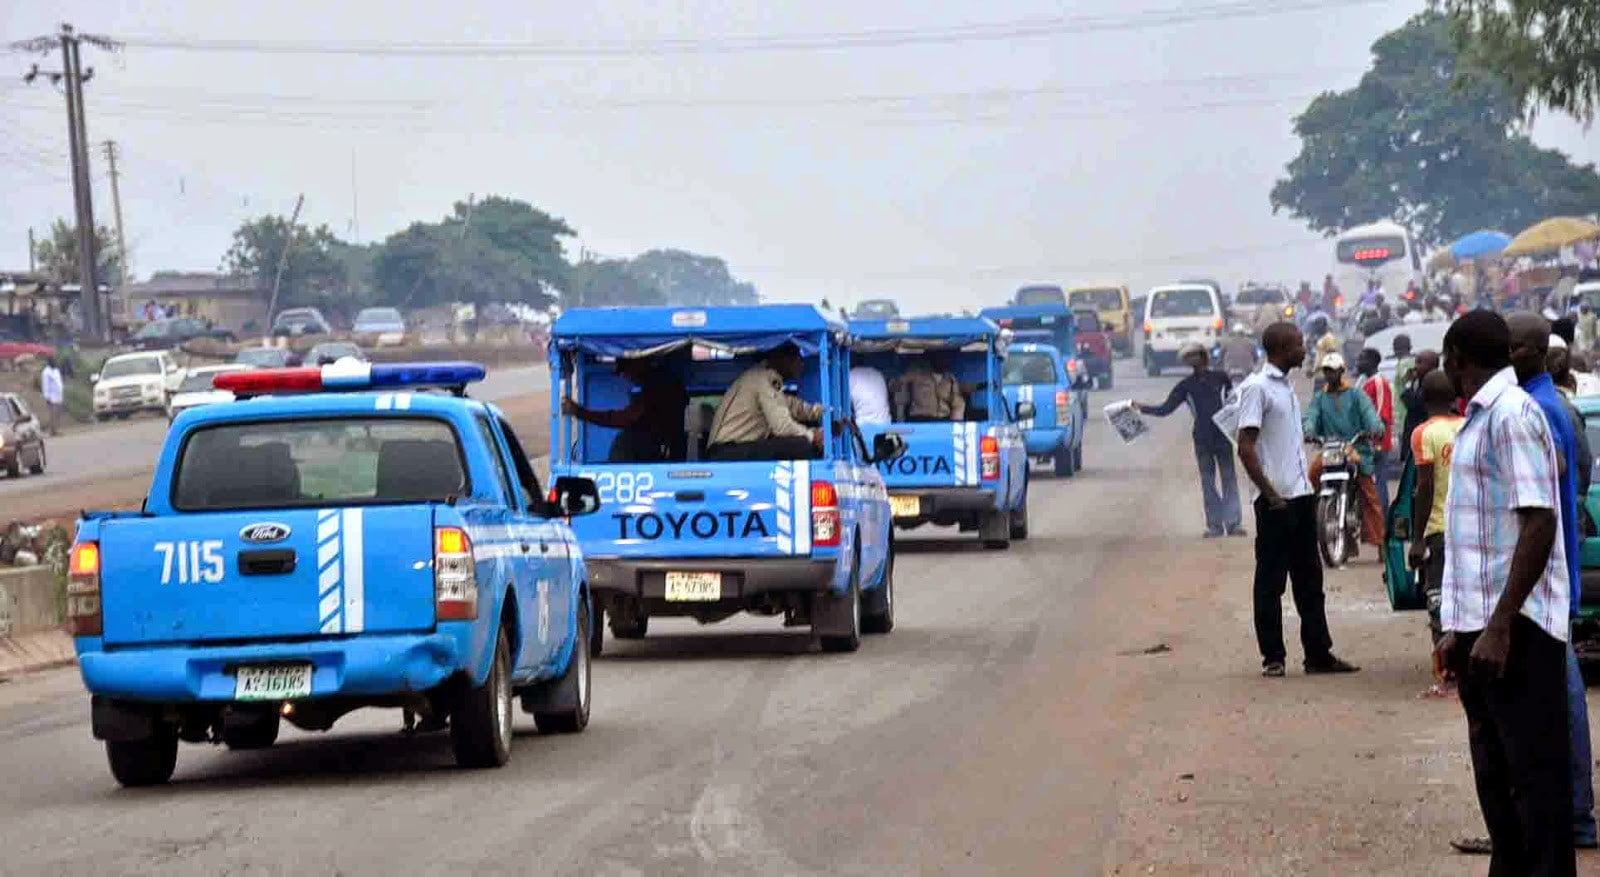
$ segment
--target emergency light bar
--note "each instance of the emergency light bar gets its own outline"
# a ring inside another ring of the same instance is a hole
[[[347,359],[319,367],[279,368],[227,372],[216,375],[213,381],[214,389],[229,391],[239,396],[350,390],[372,390],[435,387],[458,389],[484,378],[487,370],[481,364],[465,362],[428,362],[375,364]]]

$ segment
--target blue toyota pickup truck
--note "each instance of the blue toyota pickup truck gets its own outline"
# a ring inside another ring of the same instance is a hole
[[[1007,335],[988,318],[936,318],[851,322],[854,363],[879,370],[891,387],[891,423],[861,426],[866,436],[899,435],[908,447],[902,457],[878,464],[889,490],[893,516],[898,527],[911,528],[930,523],[977,532],[987,548],[1001,549],[1028,535],[1028,456],[1019,424],[1037,416],[1035,403],[1009,401],[1001,386]],[[920,419],[903,389],[906,372],[924,367],[954,377],[965,401],[959,419]]]
[[[1057,477],[1071,477],[1082,467],[1086,412],[1087,380],[1080,371],[1078,380],[1074,381],[1061,354],[1053,345],[1022,343],[1009,346],[1002,371],[1002,382],[1006,398],[1014,411],[1024,402],[1034,407],[1034,416],[1019,421],[1027,456],[1052,466]]]
[[[514,432],[496,407],[462,397],[466,384],[484,377],[481,365],[458,363],[371,365],[350,360],[318,368],[271,369],[219,375],[216,384],[245,400],[181,413],[166,437],[142,512],[85,514],[69,560],[68,615],[92,709],[92,734],[106,744],[112,774],[125,786],[156,784],[171,778],[179,740],[259,749],[276,741],[283,720],[305,730],[326,730],[353,708],[400,707],[430,730],[448,726],[459,765],[497,767],[510,758],[513,696],[544,731],[581,732],[590,716],[589,585],[581,553],[565,519],[599,510],[593,482],[558,478],[548,501]]]
[[[850,356],[843,323],[811,306],[770,305],[751,307],[580,309],[565,312],[554,324],[550,363],[553,409],[551,472],[594,480],[607,511],[576,522],[595,594],[617,639],[644,638],[652,616],[692,617],[704,624],[743,612],[784,617],[786,626],[809,626],[825,651],[855,651],[862,633],[886,633],[893,627],[894,547],[887,494],[876,465],[889,465],[904,448],[891,437],[868,444],[850,422]],[[770,402],[809,421],[805,436],[773,444],[713,447],[712,430],[723,396],[748,372],[766,368],[782,351],[791,374],[762,370]],[[616,412],[627,411],[648,385],[654,433],[619,427]]]

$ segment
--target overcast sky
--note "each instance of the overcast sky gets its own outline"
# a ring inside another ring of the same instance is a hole
[[[622,257],[660,246],[721,255],[771,301],[895,297],[912,310],[999,303],[1021,282],[1125,281],[1138,290],[1181,275],[1295,281],[1320,277],[1331,263],[1331,245],[1268,207],[1268,190],[1298,146],[1290,120],[1318,90],[1350,87],[1368,65],[1370,44],[1423,5],[1379,0],[1081,0],[1077,2],[894,0],[760,4],[706,0],[567,2],[308,2],[0,0],[0,36],[5,42],[52,31],[60,21],[131,42],[117,55],[86,48],[89,139],[121,145],[123,210],[134,270],[215,269],[240,221],[267,212],[288,213],[303,191],[306,219],[363,241],[380,239],[416,220],[435,220],[470,193],[518,197],[567,220],[580,234],[576,247]],[[59,58],[0,53],[0,153],[8,204],[0,219],[0,268],[26,267],[26,231],[71,213],[63,97],[44,82],[19,81],[30,63],[57,69]],[[281,54],[260,49],[292,39],[321,46],[538,44],[507,55]],[[1557,117],[1536,126],[1535,139],[1587,161],[1600,160],[1600,137]],[[105,160],[95,151],[96,220],[111,224]],[[198,51],[196,47],[238,40],[231,51]],[[848,34],[850,46],[814,36]]]

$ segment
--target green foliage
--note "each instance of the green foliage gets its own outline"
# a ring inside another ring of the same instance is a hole
[[[629,261],[629,271],[662,292],[667,303],[676,306],[750,305],[758,303],[759,297],[753,284],[736,280],[731,274],[725,261],[719,258],[670,249],[656,249],[642,254]]]
[[[269,296],[286,243],[290,246],[282,277],[277,303],[279,309],[296,306],[313,306],[339,312],[361,306],[343,256],[350,247],[337,239],[325,225],[313,228],[298,223],[291,229],[287,216],[267,215],[248,221],[235,231],[232,245],[223,258],[223,269],[229,273],[251,276]]]
[[[80,282],[77,233],[76,226],[58,218],[52,224],[47,235],[36,243],[34,253],[39,272],[51,280],[63,284],[76,284]],[[119,265],[113,236],[109,229],[102,226],[96,229],[95,241],[96,281],[114,286],[119,276]]]
[[[1423,244],[1436,245],[1482,227],[1514,231],[1549,215],[1591,212],[1600,200],[1600,180],[1592,165],[1575,166],[1560,152],[1539,148],[1515,129],[1521,117],[1519,99],[1498,75],[1462,62],[1446,17],[1429,13],[1380,38],[1373,46],[1373,67],[1351,91],[1322,93],[1294,122],[1303,147],[1271,191],[1271,205],[1305,221],[1312,229],[1329,233],[1380,218],[1392,218],[1407,225]]]
[[[1600,97],[1600,3],[1595,0],[1437,0],[1437,6],[1451,16],[1456,43],[1474,62],[1503,76],[1526,115],[1541,105],[1567,113],[1586,123],[1592,123]]]
[[[668,304],[668,299],[661,289],[634,271],[629,261],[614,260],[585,260],[572,267],[570,284],[564,304],[568,307],[645,306]]]
[[[457,203],[452,214],[438,223],[417,223],[387,239],[373,261],[373,278],[383,301],[414,308],[460,300],[479,303],[519,301],[541,307],[549,305],[568,284],[570,267],[565,260],[561,238],[575,233],[564,221],[537,209],[526,202],[492,196],[475,204]]]

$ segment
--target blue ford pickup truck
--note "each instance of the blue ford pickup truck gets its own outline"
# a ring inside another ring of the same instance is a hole
[[[755,307],[574,309],[555,322],[550,363],[552,398],[580,406],[583,413],[628,411],[641,387],[649,385],[657,432],[641,441],[607,415],[571,416],[554,405],[551,472],[594,480],[606,511],[574,523],[588,563],[593,591],[617,639],[644,638],[651,616],[679,616],[711,624],[741,612],[783,616],[787,626],[809,626],[826,651],[855,651],[862,633],[886,633],[893,627],[894,547],[887,492],[876,465],[889,465],[904,448],[891,437],[868,445],[850,422],[850,354],[843,323],[811,306],[773,305]],[[708,445],[720,402],[736,381],[786,348],[795,374],[766,373],[764,379],[781,384],[784,396],[769,395],[773,405],[813,416],[813,432],[786,453],[748,453]]]
[[[69,560],[68,615],[92,709],[92,733],[105,743],[113,775],[125,786],[164,783],[174,771],[178,742],[221,742],[232,748],[260,748],[275,742],[283,720],[305,730],[325,730],[358,706],[401,707],[431,730],[448,725],[459,765],[497,767],[510,758],[513,696],[544,731],[581,732],[590,714],[588,582],[581,553],[564,518],[599,510],[593,482],[558,478],[548,501],[515,434],[496,407],[462,397],[466,384],[484,377],[481,365],[459,363],[371,365],[350,360],[318,368],[271,369],[219,375],[216,384],[244,400],[180,413],[167,436],[141,513],[86,513]],[[454,395],[417,391],[442,386]]]
[[[959,527],[964,532],[977,531],[986,548],[1004,549],[1012,539],[1028,538],[1028,456],[1019,424],[1037,416],[1035,403],[1023,401],[1014,406],[1003,391],[1002,374],[1008,335],[987,318],[937,318],[851,322],[854,362],[878,370],[893,388],[908,371],[925,363],[954,377],[965,401],[960,419],[918,420],[904,393],[891,392],[891,424],[861,426],[867,436],[899,435],[908,447],[903,457],[881,463],[896,525],[904,529],[931,524]]]
[[[1023,403],[1032,404],[1034,415],[1018,422],[1029,457],[1052,465],[1057,477],[1071,477],[1082,467],[1084,434],[1087,420],[1086,411],[1087,381],[1080,373],[1079,381],[1074,381],[1061,354],[1053,345],[1022,343],[1009,346],[1002,373],[1003,392],[1014,411]]]

